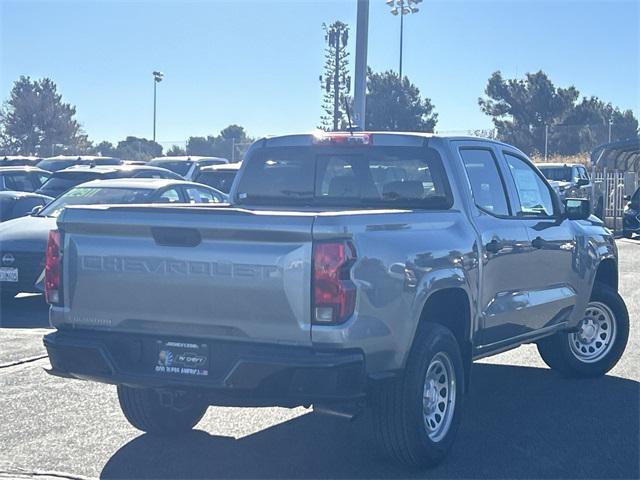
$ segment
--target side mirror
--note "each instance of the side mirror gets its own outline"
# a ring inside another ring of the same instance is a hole
[[[38,205],[33,208],[30,213],[31,216],[35,216],[39,214],[42,210],[44,208],[42,205]]]
[[[590,200],[586,199],[575,199],[572,198],[564,200],[565,212],[565,216],[570,220],[585,220],[589,218],[592,212],[591,208],[591,204]]]
[[[587,179],[581,178],[577,180],[576,185],[578,187],[589,185],[590,181]]]

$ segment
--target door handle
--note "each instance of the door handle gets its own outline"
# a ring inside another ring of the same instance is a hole
[[[542,238],[539,236],[532,240],[531,244],[534,248],[539,249],[541,249],[545,247],[546,243],[546,241]]]
[[[494,239],[492,240],[486,244],[485,248],[488,252],[493,253],[497,253],[503,249],[504,247],[502,243]]]

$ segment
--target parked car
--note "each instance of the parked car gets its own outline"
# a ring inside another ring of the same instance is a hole
[[[0,191],[0,222],[2,222],[16,218],[22,217],[30,214],[35,207],[42,207],[54,199],[50,197],[33,193],[14,191]]]
[[[543,163],[535,164],[545,177],[560,196],[562,198],[591,198],[592,190],[592,184],[588,173],[586,169],[583,165],[579,164]]]
[[[36,166],[37,163],[42,160],[42,158],[33,156],[28,156],[16,155],[14,156],[5,156],[0,159],[0,167],[9,166]]]
[[[634,193],[634,194],[625,198],[628,202],[623,215],[623,236],[627,238],[632,238],[634,234],[640,234],[640,187]]]
[[[460,423],[473,360],[534,342],[547,365],[567,376],[598,377],[612,369],[624,351],[630,327],[626,307],[618,292],[618,258],[613,235],[591,212],[588,199],[567,199],[562,205],[544,177],[520,150],[502,143],[474,138],[388,133],[290,135],[259,140],[249,149],[232,187],[229,206],[186,207],[82,207],[64,210],[50,236],[46,264],[46,288],[51,325],[58,330],[44,337],[54,375],[116,384],[121,407],[130,424],[148,433],[173,435],[194,427],[210,405],[286,406],[313,405],[317,410],[351,416],[369,407],[376,435],[387,454],[411,466],[432,465],[442,460],[451,446]]]
[[[37,192],[52,197],[56,197],[70,189],[70,188],[85,182],[96,179],[135,178],[159,178],[179,180],[184,180],[180,176],[168,170],[159,167],[131,165],[95,166],[77,165],[59,171],[53,172],[50,178]]]
[[[33,192],[39,190],[44,183],[48,180],[51,174],[47,171],[36,167],[24,166],[14,166],[10,167],[0,167],[0,191],[14,191]]]
[[[120,159],[113,157],[91,156],[84,155],[76,156],[61,155],[59,156],[46,158],[38,162],[37,166],[48,171],[55,172],[76,165],[97,166],[114,165],[118,165],[122,162]]]
[[[41,293],[43,290],[42,279],[48,232],[56,227],[56,219],[64,208],[74,205],[137,204],[146,203],[219,203],[226,200],[226,196],[220,192],[209,187],[181,180],[146,178],[130,178],[126,179],[94,180],[74,187],[61,196],[30,216],[7,221],[0,224],[0,291],[4,303],[20,292]]]
[[[188,180],[192,180],[196,178],[199,172],[202,167],[229,163],[228,159],[216,157],[190,156],[169,156],[165,157],[159,157],[152,159],[149,163],[149,165],[165,168],[174,172]]]
[[[213,166],[202,167],[199,173],[195,178],[194,181],[204,184],[217,189],[225,193],[229,193],[234,180],[241,165],[241,163],[228,163],[230,164],[211,165]]]

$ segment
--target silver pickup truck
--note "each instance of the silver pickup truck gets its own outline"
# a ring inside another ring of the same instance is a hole
[[[611,233],[590,211],[589,200],[566,199],[562,204],[541,174],[521,151],[502,143],[473,138],[387,133],[292,135],[258,140],[249,150],[231,190],[229,206],[102,206],[69,208],[63,212],[49,238],[45,277],[51,324],[58,330],[44,337],[54,375],[116,384],[122,411],[133,426],[150,433],[163,434],[193,428],[210,405],[251,406],[312,406],[321,411],[352,415],[369,408],[380,445],[395,459],[413,466],[430,466],[441,460],[451,446],[460,421],[473,360],[535,342],[545,363],[565,376],[602,376],[617,363],[627,343],[629,322],[625,304],[618,294],[617,250]]]

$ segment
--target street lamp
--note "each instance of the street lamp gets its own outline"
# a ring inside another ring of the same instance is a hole
[[[400,16],[400,47],[399,70],[399,77],[402,82],[402,68],[403,46],[403,30],[404,16],[406,15],[418,13],[419,9],[415,6],[423,1],[421,0],[387,0],[386,3],[391,8],[390,13],[395,16]]]
[[[162,81],[164,74],[158,71],[154,71],[152,72],[154,79],[154,96],[153,119],[153,141],[156,142],[156,103],[157,95],[156,91],[158,83]]]

